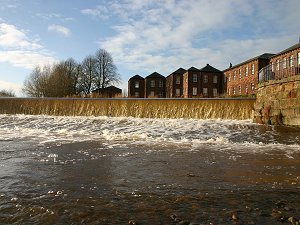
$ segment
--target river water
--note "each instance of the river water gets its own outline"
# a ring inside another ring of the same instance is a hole
[[[214,120],[156,119],[97,117],[67,117],[12,115],[0,115],[0,224],[160,224],[185,224],[213,224],[291,224],[300,218],[300,129],[257,125],[249,121]]]

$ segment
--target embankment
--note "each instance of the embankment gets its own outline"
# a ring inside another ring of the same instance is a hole
[[[277,80],[272,80],[259,84],[257,94],[257,100],[255,104],[255,110],[254,121],[258,123],[267,124],[277,125],[281,125],[300,126],[300,76],[299,75]]]
[[[158,118],[182,118],[205,119],[228,119],[241,120],[252,119],[255,99],[87,99],[67,98],[63,99],[49,98],[0,98],[0,114],[16,114],[39,115],[72,116],[101,116],[124,117]]]

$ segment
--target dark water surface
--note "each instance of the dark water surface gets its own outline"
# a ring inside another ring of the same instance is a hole
[[[185,221],[196,224],[292,224],[300,220],[300,130],[295,128],[271,127],[256,125],[248,121],[149,119],[88,117],[14,116],[2,115],[0,121],[0,224],[127,224],[131,221],[140,224],[181,224]]]

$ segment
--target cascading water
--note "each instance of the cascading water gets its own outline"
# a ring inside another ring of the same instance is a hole
[[[28,98],[0,98],[0,114],[18,114],[41,115],[74,116],[97,116],[128,117],[151,118],[182,118],[205,119],[234,119],[239,120],[252,119],[254,102],[254,99],[141,99],[72,99]]]

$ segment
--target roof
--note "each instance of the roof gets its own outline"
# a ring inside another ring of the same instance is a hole
[[[181,68],[179,68],[179,69],[173,72],[172,74],[176,74],[174,73],[179,74],[183,74],[187,71],[185,69]]]
[[[194,67],[192,67],[187,70],[189,71],[198,71],[200,70]]]
[[[167,76],[167,78],[174,74],[181,74],[181,75],[185,73],[187,71],[185,69],[181,68],[178,69],[170,74],[170,75]]]
[[[111,91],[122,92],[122,90],[121,89],[114,86],[109,86],[105,88],[101,88],[93,90],[92,92],[98,92],[110,90]]]
[[[145,79],[150,78],[166,78],[164,76],[156,72],[153,72],[153,73],[146,77]]]
[[[139,75],[136,75],[132,77],[128,80],[134,79],[137,80],[144,80],[144,78]]]
[[[224,72],[231,69],[238,67],[242,65],[258,59],[269,59],[274,56],[275,56],[275,54],[269,53],[264,53],[264,54],[257,56],[248,60],[233,66],[224,70]]]
[[[299,48],[300,48],[300,43],[298,43],[280,52],[273,56],[274,57],[285,53],[296,49]]]
[[[208,64],[206,66],[199,70],[202,72],[210,72],[217,73],[221,73],[223,72],[213,67]]]

